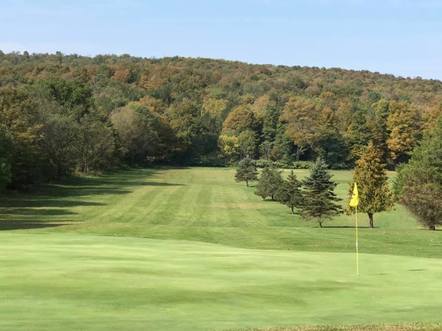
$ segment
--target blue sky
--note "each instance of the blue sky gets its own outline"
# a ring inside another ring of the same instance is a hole
[[[221,58],[256,63],[263,63],[363,69],[398,75],[442,79],[442,0],[238,0],[151,0],[74,0],[70,1],[42,0],[0,0],[0,50],[7,51],[53,52],[74,53],[85,55],[126,53],[144,57],[183,56]]]

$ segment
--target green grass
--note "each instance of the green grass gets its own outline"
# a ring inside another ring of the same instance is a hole
[[[343,215],[327,223],[328,229],[319,229],[316,223],[303,222],[298,216],[291,215],[288,208],[275,202],[262,200],[254,194],[254,188],[233,181],[234,170],[221,168],[186,168],[181,169],[133,170],[114,175],[76,179],[63,185],[53,185],[38,194],[11,196],[2,204],[10,208],[0,209],[0,225],[6,229],[43,228],[39,231],[58,231],[119,236],[130,236],[163,239],[179,239],[218,243],[237,247],[250,248],[319,251],[350,252],[354,251],[354,218]],[[376,229],[366,228],[368,222],[366,215],[360,214],[361,251],[367,253],[436,257],[442,257],[442,233],[423,230],[403,207],[397,206],[395,210],[375,215]],[[335,179],[339,184],[337,190],[341,197],[345,197],[351,177],[351,171],[335,171]],[[296,171],[301,178],[307,171]],[[67,222],[69,226],[59,227]]]
[[[366,254],[361,255],[362,273],[358,278],[354,272],[354,255],[346,253],[309,252],[293,252],[278,250],[242,249],[194,242],[63,234],[48,235],[4,233],[0,235],[0,263],[2,267],[0,278],[0,329],[53,330],[69,329],[84,330],[94,329],[99,330],[120,329],[131,330],[196,330],[315,324],[366,324],[422,321],[429,322],[440,321],[440,308],[442,304],[442,259]]]
[[[440,311],[442,303],[442,231],[424,231],[400,205],[393,211],[376,215],[376,229],[360,228],[361,276],[354,276],[354,231],[352,218],[343,215],[329,222],[328,227],[321,229],[290,214],[288,208],[272,201],[263,201],[253,194],[254,188],[233,182],[233,170],[220,168],[192,168],[164,169],[137,169],[99,177],[76,178],[61,184],[49,185],[29,194],[9,194],[0,198],[0,311],[0,330],[57,330],[61,329],[84,330],[186,330],[267,328],[302,325],[369,325],[382,323],[395,324],[421,322],[425,325],[441,322]],[[351,176],[349,171],[334,171],[340,196],[345,196]],[[368,224],[365,216],[360,214],[362,226]],[[304,176],[306,171],[297,171],[298,176]]]
[[[438,331],[442,330],[442,324],[438,323],[429,324],[417,323],[409,323],[407,324],[383,324],[369,325],[335,326],[308,326],[286,327],[256,328],[242,329],[242,331]]]

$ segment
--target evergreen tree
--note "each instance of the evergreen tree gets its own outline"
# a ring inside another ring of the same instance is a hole
[[[313,166],[309,177],[304,180],[303,202],[301,210],[301,213],[304,218],[309,220],[313,219],[317,220],[321,228],[324,221],[331,218],[336,215],[340,214],[342,210],[341,206],[336,203],[341,200],[336,195],[334,191],[337,184],[331,180],[331,176],[328,172],[326,163],[320,158],[318,158]]]
[[[395,185],[395,192],[405,206],[416,216],[419,221],[431,230],[435,230],[437,225],[442,225],[442,116],[432,132],[428,133],[422,142],[422,144],[413,151],[410,161],[400,169]]]
[[[275,200],[275,196],[280,188],[283,184],[283,179],[282,179],[280,171],[273,167],[265,167],[262,172],[259,178],[258,182],[256,186],[256,192],[254,193],[265,199],[269,197],[273,200]]]
[[[297,178],[292,170],[287,179],[282,184],[275,194],[275,199],[285,205],[289,207],[292,213],[295,214],[295,208],[300,209],[302,205],[303,199],[301,188],[302,184]]]
[[[242,157],[247,157],[252,158],[256,157],[257,144],[257,140],[256,135],[252,130],[245,130],[239,134],[238,138],[239,150]]]
[[[392,193],[389,188],[385,165],[381,162],[382,152],[377,149],[371,142],[356,164],[356,166],[352,181],[358,184],[359,200],[358,211],[367,213],[370,227],[374,228],[374,214],[380,212],[390,209],[393,205]],[[352,183],[350,191],[350,197],[352,191],[353,185]]]
[[[245,158],[239,162],[237,170],[236,169],[235,180],[238,182],[244,181],[246,182],[246,186],[249,186],[249,181],[257,180],[257,172],[255,164],[253,160],[249,158]]]

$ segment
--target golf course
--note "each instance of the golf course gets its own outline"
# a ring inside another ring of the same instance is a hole
[[[112,0],[48,1],[0,1],[0,48],[0,331],[442,331],[442,56],[442,0],[391,0],[387,1],[325,0],[166,1]]]
[[[254,194],[254,183],[249,187],[234,180],[235,168],[162,168],[130,169],[97,176],[73,177],[64,181],[37,187],[26,193],[8,192],[0,197],[0,330],[241,330],[307,326],[386,325],[427,325],[435,330],[441,326],[442,288],[442,231],[428,231],[400,204],[392,210],[375,215],[375,229],[369,229],[367,215],[359,214],[360,274],[356,276],[354,215],[340,215],[325,223],[323,228],[292,214],[287,206],[268,200],[263,200]],[[344,206],[352,179],[352,171],[330,171],[338,185],[336,190]],[[308,170],[294,170],[299,179],[308,175]]]

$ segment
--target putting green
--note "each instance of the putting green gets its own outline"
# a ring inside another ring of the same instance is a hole
[[[361,254],[361,276],[355,276],[354,255],[349,253],[305,252],[233,248],[220,245],[183,241],[52,233],[24,233],[4,231],[0,233],[0,329],[53,330],[197,330],[308,324],[362,324],[409,322],[418,321],[427,322],[440,321],[440,308],[442,304],[442,259],[369,254]]]

